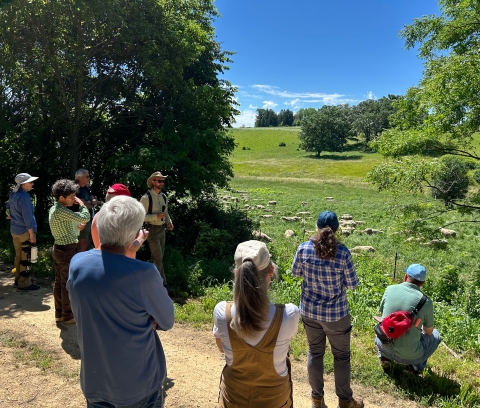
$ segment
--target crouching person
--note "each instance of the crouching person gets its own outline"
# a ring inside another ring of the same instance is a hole
[[[173,304],[154,265],[125,256],[128,247],[137,237],[144,221],[145,211],[142,205],[131,197],[119,196],[104,204],[97,216],[97,225],[100,241],[100,250],[94,249],[77,254],[71,261],[67,285],[73,311],[78,325],[78,340],[81,353],[80,385],[87,400],[87,407],[163,407],[163,384],[166,374],[166,362],[162,346],[155,329],[170,330],[174,322]]]
[[[428,359],[438,347],[441,341],[440,334],[434,327],[434,319],[433,304],[431,300],[427,298],[414,320],[421,319],[403,335],[389,344],[383,344],[377,336],[375,341],[381,366],[385,369],[389,368],[391,361],[407,365],[410,371],[417,374],[422,372],[426,366]],[[390,285],[386,290],[381,301],[379,310],[384,318],[395,311],[412,311],[416,308],[423,296],[421,290],[426,278],[426,268],[419,264],[411,264],[405,271],[404,282],[400,284]]]

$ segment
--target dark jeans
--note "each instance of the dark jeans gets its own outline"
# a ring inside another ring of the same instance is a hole
[[[66,283],[68,279],[69,265],[72,258],[77,252],[77,244],[59,245],[54,245],[53,250],[53,255],[55,271],[54,297],[55,311],[55,318],[62,318],[65,322],[74,318],[71,308]]]
[[[309,349],[307,359],[307,367],[308,375],[313,397],[319,399],[324,396],[323,361],[326,345],[326,338],[328,338],[334,358],[334,369],[335,387],[336,393],[340,401],[349,401],[352,397],[353,393],[350,384],[350,338],[352,329],[350,315],[348,315],[335,322],[325,322],[315,321],[302,317],[302,318],[308,341]]]
[[[117,405],[111,404],[102,400],[94,399],[87,400],[87,408],[163,408],[164,404],[163,393],[162,386],[161,388],[149,396],[146,397],[136,403],[128,405]]]

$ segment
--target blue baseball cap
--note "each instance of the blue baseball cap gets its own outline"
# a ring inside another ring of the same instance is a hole
[[[411,264],[409,267],[404,270],[406,274],[412,278],[417,280],[418,281],[424,282],[426,278],[426,271],[425,267],[419,264]]]
[[[339,222],[337,216],[334,212],[328,211],[323,211],[323,212],[319,214],[316,225],[320,229],[329,226],[331,227],[333,231],[337,230],[339,226]]]

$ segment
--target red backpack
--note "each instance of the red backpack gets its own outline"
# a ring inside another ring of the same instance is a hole
[[[383,318],[382,321],[377,324],[374,329],[376,335],[383,344],[388,344],[399,338],[409,330],[413,325],[418,326],[420,319],[414,322],[415,317],[424,305],[427,299],[425,295],[423,295],[420,301],[412,312],[402,311],[397,311],[390,314]]]

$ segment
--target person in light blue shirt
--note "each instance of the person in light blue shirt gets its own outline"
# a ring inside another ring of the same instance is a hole
[[[22,243],[28,243],[23,245],[36,244],[37,223],[34,214],[34,209],[29,192],[33,188],[34,182],[39,177],[33,177],[27,173],[20,173],[15,178],[16,185],[10,195],[7,204],[7,210],[9,211],[10,229],[15,250],[15,258],[14,262],[15,272],[15,278],[14,285],[20,290],[36,290],[41,287],[33,283],[30,277],[30,263],[26,252],[22,250]]]
[[[125,255],[130,244],[144,233],[142,227],[145,211],[141,203],[128,196],[118,196],[105,203],[97,215],[97,224],[101,248],[75,254],[71,261],[67,286],[73,313],[76,319],[81,359],[80,384],[89,408],[106,407],[163,407],[163,384],[166,374],[166,361],[161,342],[155,329],[168,330],[174,326],[174,307],[155,265],[130,258]]]

